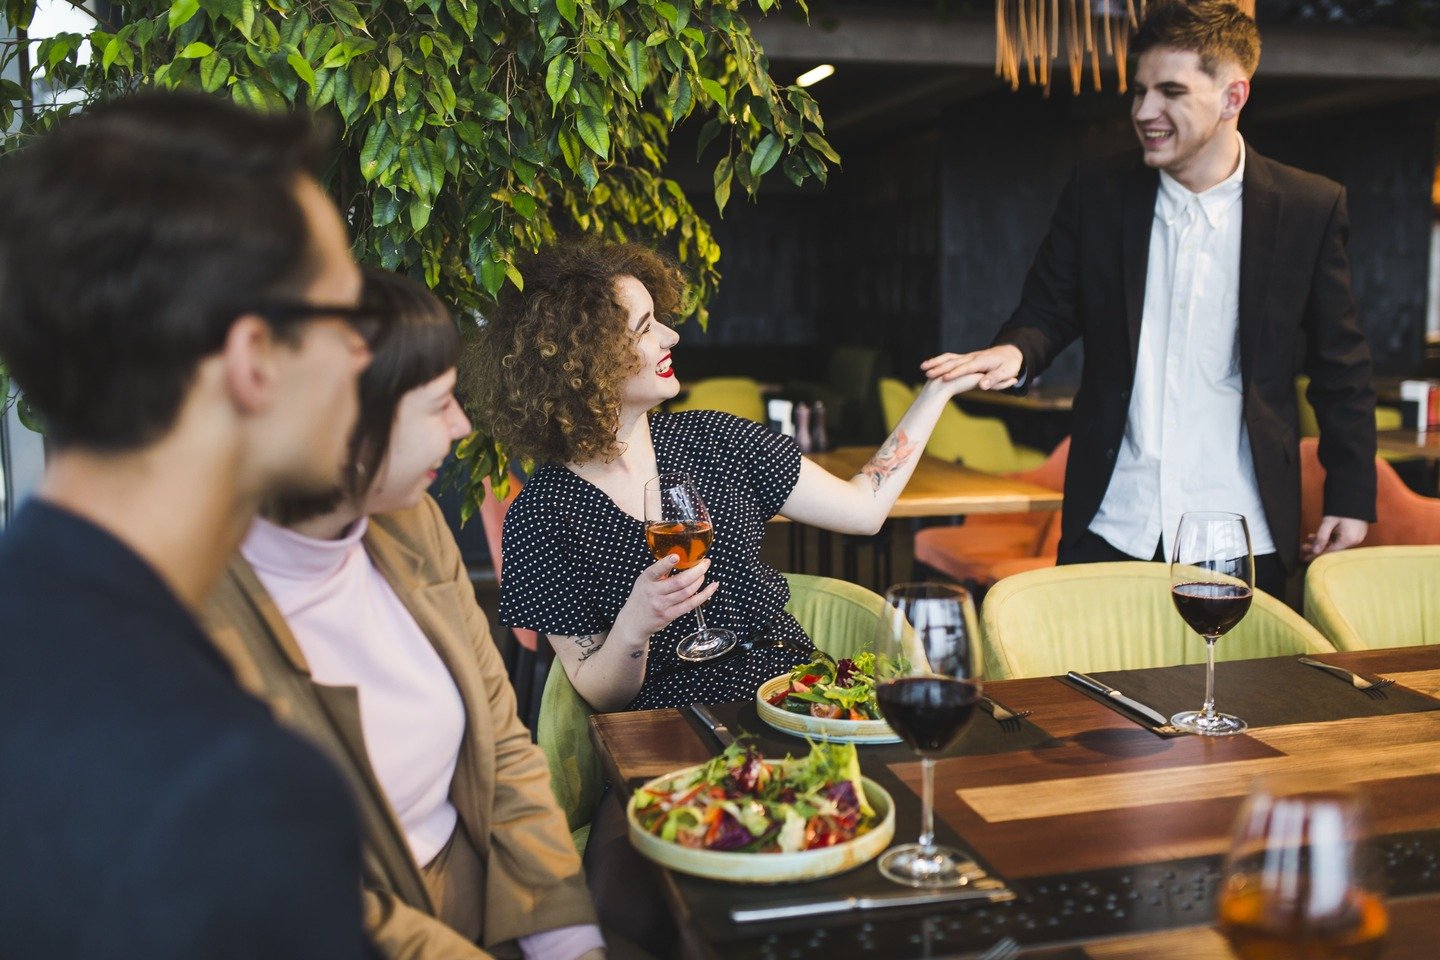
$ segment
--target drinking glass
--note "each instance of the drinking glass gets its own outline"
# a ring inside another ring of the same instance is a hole
[[[1290,780],[1261,781],[1245,804],[1237,820],[1217,902],[1217,925],[1239,958],[1249,960],[1373,960],[1382,954],[1389,916],[1382,900],[1361,797],[1354,789]]]
[[[703,499],[687,473],[663,473],[645,483],[645,535],[648,548],[657,560],[674,554],[678,559],[673,572],[685,571],[700,562],[708,554],[713,534],[713,526]],[[707,627],[701,608],[696,608],[697,630],[679,642],[675,654],[685,661],[704,661],[720,656],[736,646],[737,636],[730,630]]]
[[[1219,638],[1237,624],[1247,613],[1253,597],[1254,565],[1246,521],[1242,515],[1216,512],[1183,513],[1176,536],[1171,571],[1171,594],[1177,610],[1188,625],[1206,641],[1206,696],[1201,710],[1174,714],[1172,724],[1189,732],[1212,737],[1238,734],[1247,728],[1245,721],[1235,716],[1216,712],[1214,693],[1214,647]]]
[[[886,722],[922,759],[922,832],[917,843],[894,847],[880,858],[878,866],[884,876],[899,883],[924,889],[961,886],[979,874],[975,864],[960,852],[934,843],[933,783],[934,758],[951,747],[975,711],[982,692],[980,648],[967,620],[968,594],[959,587],[926,583],[896,585],[887,591],[876,638],[877,703]]]

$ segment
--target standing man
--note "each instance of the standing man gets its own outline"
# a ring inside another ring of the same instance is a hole
[[[307,123],[299,118],[263,118],[199,95],[149,94],[95,108],[0,163],[0,354],[46,423],[51,454],[41,490],[0,540],[0,957],[52,960],[363,957],[356,815],[342,782],[317,751],[282,730],[260,703],[242,694],[195,619],[263,500],[282,491],[322,491],[337,483],[357,405],[356,378],[370,358],[358,306],[362,282],[336,209],[306,170],[316,148]]]
[[[1026,279],[1020,305],[988,349],[964,355],[944,354],[924,364],[930,377],[981,373],[983,389],[1021,388],[1071,342],[1083,337],[1085,354],[1066,483],[1059,563],[1166,558],[1183,511],[1221,510],[1244,514],[1249,522],[1259,588],[1280,597],[1299,550],[1298,420],[1293,379],[1302,369],[1312,377],[1308,395],[1321,426],[1319,455],[1327,470],[1323,521],[1305,540],[1305,559],[1360,543],[1374,517],[1376,444],[1370,355],[1355,317],[1345,245],[1349,231],[1344,190],[1338,184],[1264,158],[1244,143],[1236,128],[1261,51],[1255,21],[1225,0],[1154,4],[1132,41],[1138,56],[1131,113],[1142,157],[1078,168],[1062,195],[1050,229]]]

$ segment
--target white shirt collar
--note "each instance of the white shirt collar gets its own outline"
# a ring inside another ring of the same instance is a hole
[[[1236,169],[1225,179],[1202,193],[1193,193],[1165,171],[1160,171],[1160,188],[1157,198],[1156,214],[1168,225],[1172,225],[1191,204],[1196,204],[1212,227],[1218,227],[1226,211],[1241,197],[1246,163],[1246,148],[1244,140],[1237,134],[1240,145],[1239,160]]]

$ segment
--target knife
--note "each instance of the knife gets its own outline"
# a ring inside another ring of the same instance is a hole
[[[735,742],[735,737],[728,728],[708,706],[702,703],[693,703],[689,705],[690,711],[720,744],[722,748],[728,747]]]
[[[1113,700],[1134,712],[1150,720],[1158,726],[1165,726],[1171,723],[1169,719],[1147,705],[1125,695],[1118,690],[1076,671],[1071,671],[1066,674],[1070,680],[1095,693]]]
[[[845,897],[789,900],[763,906],[737,907],[729,911],[731,921],[738,925],[819,915],[841,914],[875,909],[950,903],[971,900],[985,900],[992,903],[1005,902],[1015,899],[1015,893],[996,878],[983,877],[961,888],[947,891],[921,891],[903,890]]]

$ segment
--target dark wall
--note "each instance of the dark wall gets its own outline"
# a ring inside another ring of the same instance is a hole
[[[845,164],[823,192],[766,192],[756,205],[737,200],[716,228],[725,279],[712,307],[712,334],[691,344],[846,344],[886,348],[899,375],[912,377],[919,360],[941,350],[969,350],[985,345],[1016,305],[1025,273],[1043,237],[1060,190],[1076,159],[1119,153],[1135,147],[1125,100],[1112,94],[1044,97],[1024,91],[984,97],[950,107],[936,128],[908,138],[874,137],[872,143],[844,147]],[[1257,149],[1279,160],[1332,177],[1348,187],[1354,295],[1381,374],[1416,373],[1422,362],[1437,110],[1435,103],[1410,103],[1348,114],[1270,122],[1246,117],[1241,130]],[[1045,375],[1050,383],[1078,382],[1081,352],[1072,346]]]

